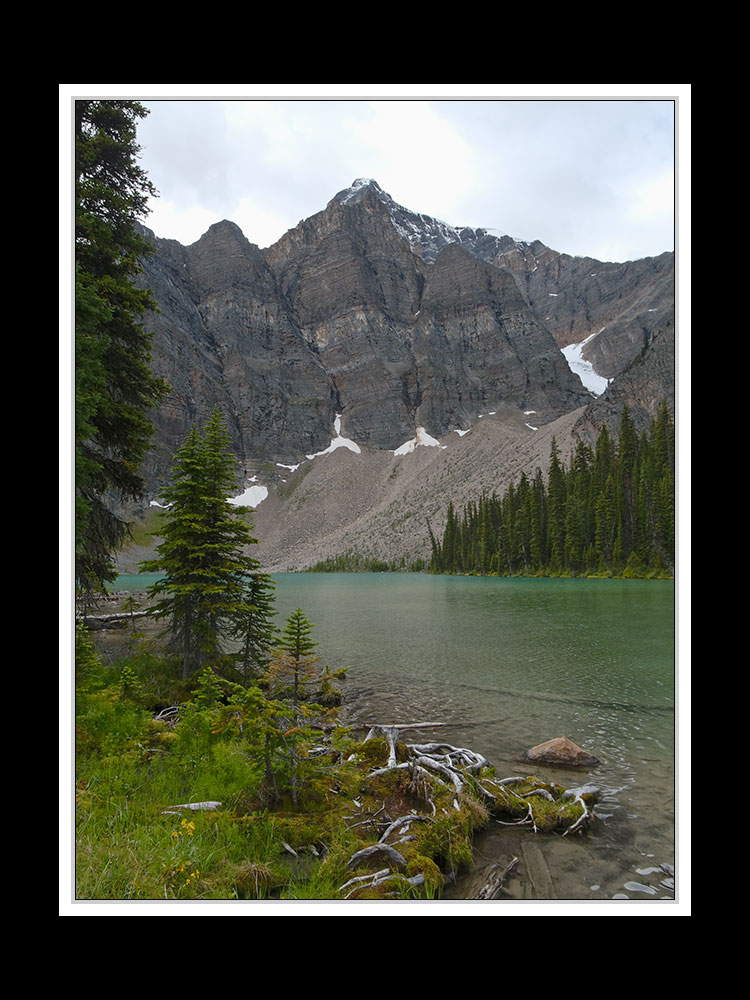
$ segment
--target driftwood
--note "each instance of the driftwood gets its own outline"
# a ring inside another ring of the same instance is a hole
[[[152,612],[146,611],[131,611],[125,610],[123,611],[100,615],[94,615],[83,612],[78,612],[76,616],[78,619],[88,623],[92,622],[104,624],[117,619],[127,619],[147,616]]]
[[[514,857],[508,865],[503,868],[498,864],[492,865],[489,870],[487,877],[484,883],[477,892],[473,898],[480,900],[492,900],[497,898],[503,891],[503,885],[509,874],[519,861],[518,857]]]

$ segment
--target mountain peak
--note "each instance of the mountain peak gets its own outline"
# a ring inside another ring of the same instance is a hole
[[[337,193],[334,197],[333,201],[342,204],[349,204],[359,201],[369,193],[373,193],[381,200],[385,202],[391,202],[392,200],[389,195],[384,192],[378,183],[373,178],[358,178],[353,181],[351,186]]]

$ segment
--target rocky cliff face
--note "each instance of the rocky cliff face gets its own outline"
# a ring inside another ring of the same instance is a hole
[[[266,463],[297,464],[304,456],[325,451],[335,433],[366,449],[394,451],[420,434],[435,440],[475,424],[481,415],[499,410],[534,411],[534,426],[544,426],[595,401],[560,350],[577,344],[578,360],[614,383],[674,321],[673,254],[620,265],[561,255],[538,243],[526,244],[482,230],[458,229],[400,207],[373,181],[357,181],[267,250],[259,250],[232,222],[219,222],[191,247],[151,237],[155,248],[142,279],[159,302],[160,312],[145,319],[154,333],[153,367],[172,385],[172,394],[155,418],[158,436],[145,473],[153,492],[165,481],[175,451],[193,422],[203,420],[218,403],[227,419],[239,461],[239,478],[247,480]],[[674,368],[657,376],[646,396],[668,394]]]

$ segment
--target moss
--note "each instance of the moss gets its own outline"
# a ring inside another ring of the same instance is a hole
[[[529,807],[532,813],[534,824],[539,831],[548,832],[556,829],[569,827],[581,817],[584,811],[583,806],[575,800],[563,798],[565,789],[553,782],[546,782],[536,776],[529,776],[521,781],[506,785],[490,780],[484,784],[496,797],[496,802],[492,811],[495,816],[510,822],[521,820],[528,815]],[[592,795],[584,795],[587,805],[592,805],[596,797]],[[528,794],[533,792],[543,792],[547,794]]]
[[[280,815],[274,812],[275,826],[280,838],[296,851],[320,843],[320,839],[323,832],[319,818],[305,813]]]
[[[372,767],[384,766],[388,758],[388,744],[384,737],[375,737],[369,740],[357,743],[353,743],[349,749],[349,754],[354,756],[356,763],[366,764]]]
[[[439,895],[442,891],[445,880],[442,871],[433,859],[420,854],[415,854],[408,859],[406,873],[407,877],[411,878],[421,874],[425,880],[423,894],[429,898],[433,898]]]
[[[361,797],[373,814],[382,809],[388,815],[395,817],[402,816],[410,812],[421,812],[426,810],[428,802],[419,786],[414,785],[408,770],[391,769],[376,777],[363,779]]]
[[[453,875],[470,867],[473,859],[471,834],[474,829],[466,823],[465,818],[456,811],[454,815],[443,816],[436,819],[434,823],[426,824],[418,836],[416,844],[416,856],[424,857],[433,862],[441,871],[445,871]]]

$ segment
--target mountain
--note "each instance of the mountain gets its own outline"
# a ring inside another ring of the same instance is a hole
[[[347,548],[396,555],[424,551],[426,512],[439,520],[450,495],[501,487],[498,481],[546,462],[553,427],[564,450],[633,403],[640,427],[646,425],[662,398],[674,398],[674,254],[621,264],[574,257],[482,229],[458,228],[401,207],[373,180],[360,179],[265,250],[251,243],[232,221],[218,222],[190,247],[146,233],[155,247],[142,276],[160,306],[145,322],[154,333],[153,366],[173,390],[155,418],[157,433],[145,472],[152,499],[168,479],[172,458],[191,425],[219,406],[227,419],[238,461],[238,491],[254,488],[258,529],[275,567],[295,568]],[[397,543],[393,524],[409,525]]]

